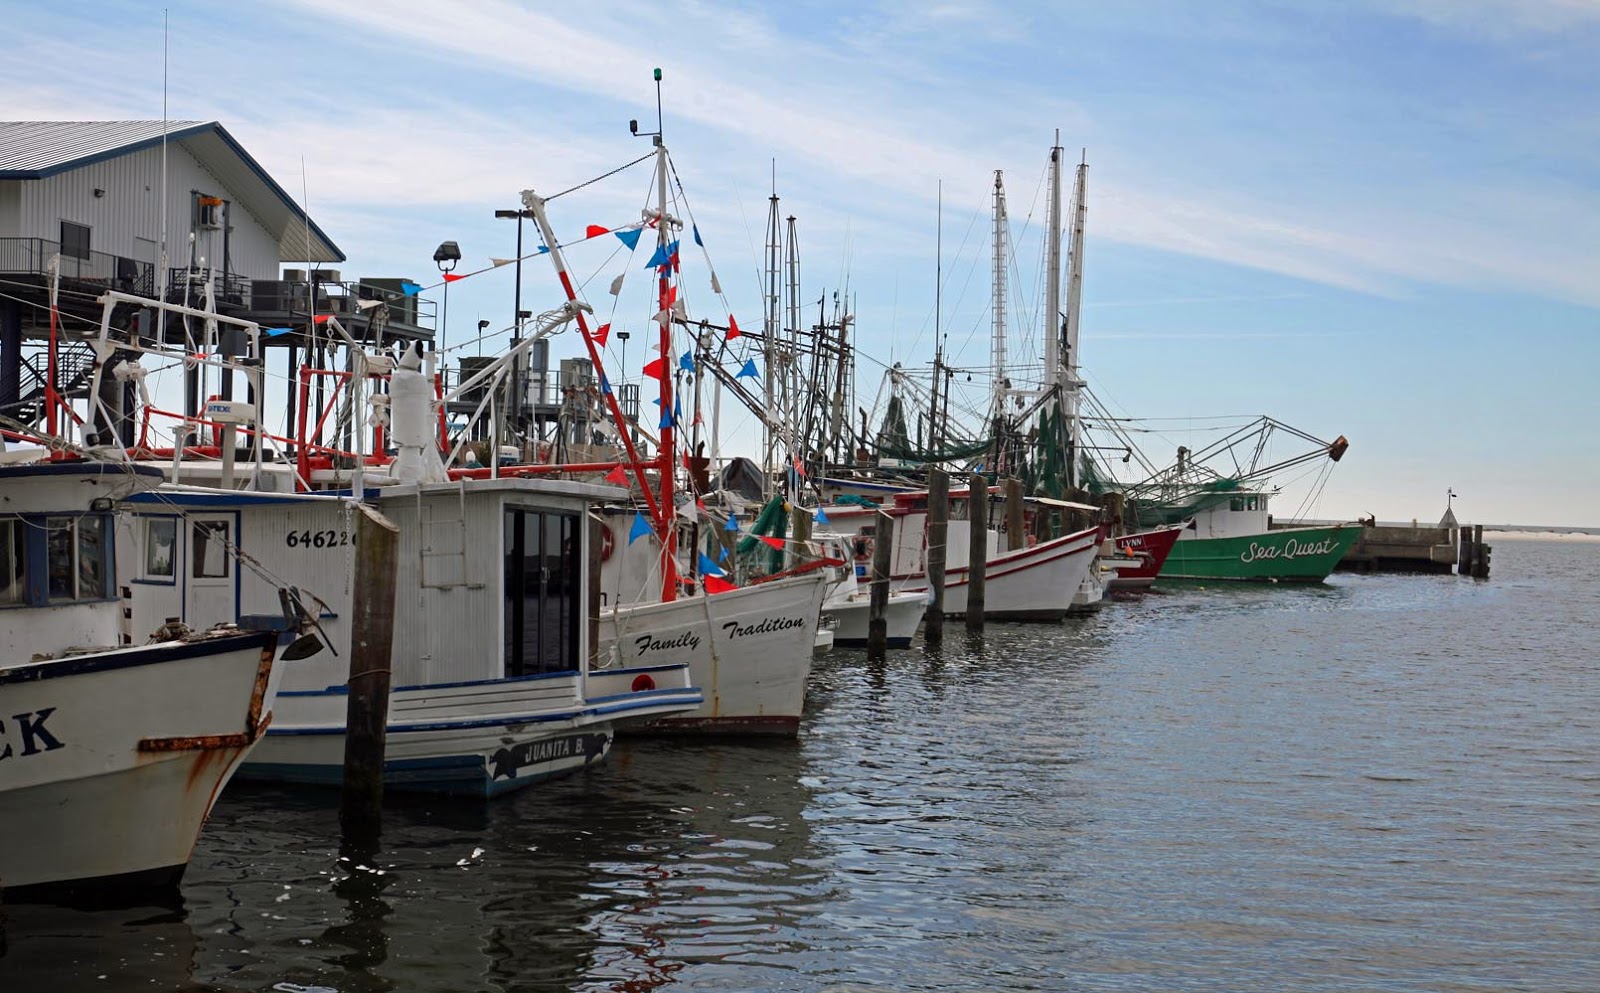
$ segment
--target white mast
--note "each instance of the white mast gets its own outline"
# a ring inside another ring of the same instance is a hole
[[[992,316],[994,413],[998,417],[1003,415],[1007,397],[1006,378],[1006,317],[1005,310],[1007,257],[1006,252],[1007,213],[1002,171],[997,169],[994,174],[993,219],[993,284]]]
[[[1061,208],[1060,201],[1061,187],[1060,164],[1062,150],[1057,131],[1056,144],[1051,148],[1049,174],[1046,268],[1047,272],[1044,338],[1044,370],[1042,388],[1047,391],[1061,383],[1060,338],[1059,331],[1061,255]]]
[[[1087,167],[1086,154],[1077,169],[1074,196],[1075,207],[1070,248],[1066,322],[1067,366],[1066,395],[1068,416],[1070,420],[1070,452],[1074,461],[1068,466],[1070,482],[1077,484],[1077,455],[1080,444],[1079,415],[1081,380],[1078,360],[1084,237],[1086,214],[1086,179]]]

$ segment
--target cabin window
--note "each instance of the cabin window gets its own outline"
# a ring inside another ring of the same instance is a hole
[[[228,545],[229,541],[229,522],[224,520],[204,520],[194,522],[192,548],[192,578],[227,578],[230,574]]]
[[[146,521],[144,574],[150,578],[175,578],[176,518],[153,518]]]
[[[60,226],[60,251],[63,256],[86,260],[90,259],[90,227],[63,220]]]
[[[52,517],[45,520],[45,542],[48,600],[52,602],[91,599],[103,599],[109,596],[109,554],[107,546],[108,529],[105,515],[86,515],[76,517]]]
[[[21,520],[0,521],[0,605],[13,605],[22,603],[26,596],[24,561],[24,530],[25,525]]]
[[[1235,496],[1231,498],[1229,507],[1230,511],[1237,512],[1242,512],[1245,508],[1244,498]]]

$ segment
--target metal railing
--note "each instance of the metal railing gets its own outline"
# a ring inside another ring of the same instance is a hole
[[[61,253],[60,270],[62,278],[92,283],[149,296],[154,290],[154,265],[130,258],[90,250],[87,259]],[[0,238],[0,273],[46,276],[51,258],[62,251],[59,242],[41,238]]]
[[[344,323],[370,319],[374,314],[360,307],[362,301],[378,300],[385,305],[387,322],[393,326],[432,332],[438,307],[435,301],[408,294],[384,284],[399,284],[399,280],[328,281],[313,279],[261,279],[197,268],[177,267],[170,271],[168,284],[174,300],[183,297],[185,285],[198,292],[214,277],[218,308],[231,312],[246,311],[252,319],[282,320],[288,323],[308,321],[313,311],[318,315],[336,314]]]

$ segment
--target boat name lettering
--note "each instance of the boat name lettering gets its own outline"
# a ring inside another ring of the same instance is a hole
[[[328,529],[314,531],[308,530],[286,532],[285,545],[291,548],[325,548],[347,546],[356,543],[351,532]]]
[[[1240,555],[1240,562],[1248,563],[1259,560],[1267,560],[1280,559],[1291,560],[1298,557],[1327,554],[1335,549],[1337,543],[1335,538],[1330,537],[1316,542],[1301,542],[1291,537],[1281,545],[1262,545],[1252,542],[1247,550]]]
[[[642,656],[653,651],[687,650],[692,651],[699,647],[701,640],[698,634],[693,631],[687,631],[673,638],[656,638],[648,634],[637,636],[636,641],[636,654]]]
[[[14,739],[22,746],[18,757],[25,757],[65,747],[44,725],[46,720],[58,709],[53,707],[36,711],[12,715],[14,738],[8,734],[5,721],[0,720],[0,761],[13,757],[15,753]]]
[[[805,628],[805,621],[801,618],[767,618],[750,625],[741,625],[736,621],[725,622],[722,626],[728,637],[733,638],[768,634],[788,630]]]
[[[492,765],[491,779],[516,778],[524,767],[581,756],[585,764],[604,754],[607,742],[606,734],[580,734],[557,738],[536,740],[498,749],[490,758]]]

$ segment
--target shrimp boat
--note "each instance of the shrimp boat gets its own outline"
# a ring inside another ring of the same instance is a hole
[[[1184,529],[1178,526],[1174,526],[1118,536],[1114,540],[1117,555],[1108,563],[1114,573],[1109,582],[1110,591],[1134,591],[1150,589],[1159,574],[1175,543]]]
[[[120,499],[161,482],[156,468],[81,461],[42,461],[0,466],[6,505],[0,524],[0,881],[8,901],[164,889],[180,880],[213,804],[272,719],[273,638],[228,627],[197,635],[167,623],[126,625],[111,512]],[[133,632],[157,631],[148,643],[134,644]]]
[[[622,492],[615,487],[564,480],[527,478],[449,479],[442,468],[432,429],[436,408],[420,356],[409,351],[389,376],[387,403],[397,455],[383,473],[359,472],[355,478],[366,499],[400,528],[385,784],[392,789],[489,797],[584,768],[606,757],[618,725],[695,709],[702,699],[681,662],[597,671],[590,666],[595,600],[590,594],[590,557],[599,547],[586,521],[589,508]],[[277,719],[241,774],[251,779],[317,784],[338,783],[342,773],[353,599],[353,509],[346,494],[242,491],[171,485],[129,499],[137,512],[126,535],[131,559],[147,568],[131,580],[133,620],[179,615],[192,625],[220,619],[290,635],[303,627],[315,627],[335,650],[286,669]],[[214,562],[213,548],[220,544],[236,548],[292,587],[287,600],[268,584]]]
[[[826,554],[841,560],[843,564],[835,568],[835,574],[822,605],[823,619],[833,626],[835,645],[841,647],[861,647],[867,645],[870,619],[870,585],[861,582],[866,570],[865,564],[856,564],[854,552],[846,535],[830,534],[817,536]],[[886,648],[909,648],[925,617],[928,601],[927,594],[914,591],[902,591],[889,593],[884,612]]]
[[[1084,582],[1099,550],[1099,525],[1062,536],[1015,548],[1001,548],[1001,532],[986,526],[985,619],[1054,622],[1066,616],[1073,598]],[[887,511],[895,520],[890,570],[892,589],[928,597],[932,593],[926,570],[927,524],[927,491],[896,492]],[[968,603],[970,542],[969,491],[950,491],[951,518],[947,526],[944,610],[949,615],[965,614]],[[877,508],[838,504],[827,509],[828,520],[857,536],[856,562],[870,562],[875,538]],[[1079,506],[1054,501],[1064,507]],[[985,493],[984,503],[993,502]]]

